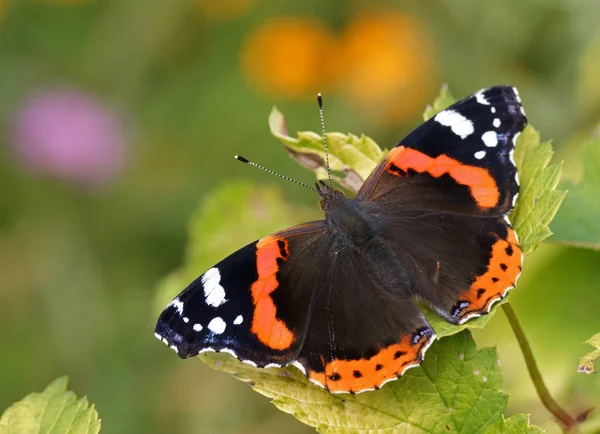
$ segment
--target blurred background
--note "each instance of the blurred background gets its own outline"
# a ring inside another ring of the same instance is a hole
[[[160,304],[155,301],[158,284],[193,253],[205,267],[259,236],[318,215],[317,198],[310,192],[233,161],[236,152],[304,182],[312,182],[312,174],[296,165],[268,132],[267,115],[274,104],[286,114],[290,131],[320,129],[315,92],[324,92],[327,130],[367,134],[388,149],[420,122],[423,110],[446,82],[458,98],[492,84],[513,84],[519,88],[531,123],[548,139],[553,137],[558,159],[565,159],[565,177],[579,178],[579,143],[599,126],[600,109],[600,2],[589,0],[513,0],[493,3],[470,0],[395,1],[137,0],[0,0],[0,411],[32,391],[40,391],[55,377],[68,373],[71,388],[97,406],[105,433],[306,433],[312,431],[230,376],[211,370],[196,360],[182,361],[152,336]],[[511,299],[529,337],[548,386],[559,401],[575,414],[600,403],[600,382],[594,377],[576,373],[577,359],[590,349],[582,342],[600,330],[600,253],[546,244],[526,260],[524,275]],[[480,345],[498,345],[504,372],[504,390],[512,395],[507,413],[532,413],[532,422],[555,434],[558,429],[540,403],[527,376],[520,351],[501,312],[476,338]],[[192,253],[186,243],[190,231],[211,240],[204,251],[201,240]],[[193,214],[202,218],[202,230],[190,224]]]

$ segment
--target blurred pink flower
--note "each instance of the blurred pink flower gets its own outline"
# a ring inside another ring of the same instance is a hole
[[[80,185],[91,185],[104,183],[114,178],[122,168],[125,157],[125,140],[123,128],[118,118],[91,96],[72,88],[58,88],[36,92],[27,99],[14,118],[11,130],[11,144],[17,157],[25,167],[35,172],[46,174]]]

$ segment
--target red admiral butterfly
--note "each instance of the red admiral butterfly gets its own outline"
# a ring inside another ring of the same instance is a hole
[[[516,88],[499,85],[476,93],[431,117],[395,146],[367,179],[354,200],[322,182],[316,183],[325,220],[305,223],[265,237],[238,250],[196,279],[165,308],[158,320],[155,335],[184,358],[208,351],[228,352],[244,362],[260,367],[280,367],[293,364],[316,384],[331,392],[357,393],[378,388],[420,363],[436,334],[414,302],[420,298],[449,323],[458,324],[484,314],[514,286],[520,274],[523,255],[507,214],[513,208],[520,187],[513,156],[516,139],[527,123]]]

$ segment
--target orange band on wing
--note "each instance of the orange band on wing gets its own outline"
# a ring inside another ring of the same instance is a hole
[[[270,295],[279,285],[276,274],[279,270],[278,260],[286,260],[289,254],[287,241],[282,238],[265,237],[258,242],[256,248],[256,261],[258,278],[250,288],[254,306],[251,331],[261,342],[270,348],[277,350],[283,350],[289,348],[294,340],[294,335],[281,320],[277,319],[276,307]]]
[[[433,158],[415,149],[399,146],[390,151],[388,158],[388,172],[398,176],[407,173],[409,169],[421,173],[427,173],[436,178],[447,174],[459,184],[468,186],[475,201],[482,209],[491,208],[497,205],[500,195],[496,182],[487,169],[480,167],[466,165],[443,154]]]
[[[500,238],[493,244],[491,256],[489,264],[485,273],[477,278],[468,291],[461,295],[461,299],[469,302],[469,307],[460,313],[460,317],[464,317],[472,313],[480,313],[487,312],[491,303],[503,298],[507,290],[515,285],[515,281],[521,272],[522,253],[515,235],[515,231],[509,227],[508,230],[508,235],[506,240]]]
[[[398,343],[381,349],[378,353],[368,359],[350,360],[335,359],[325,365],[324,372],[309,371],[308,375],[310,379],[320,384],[331,392],[359,392],[371,389],[376,389],[388,381],[399,377],[409,368],[421,364],[423,353],[435,337],[431,335],[424,335],[416,343],[412,344],[410,335],[403,335]]]

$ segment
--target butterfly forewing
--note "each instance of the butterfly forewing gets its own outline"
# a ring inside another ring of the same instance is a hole
[[[516,88],[497,86],[477,93],[449,107],[424,123],[397,144],[369,177],[358,194],[358,199],[382,205],[389,203],[404,209],[419,208],[481,215],[504,215],[512,209],[518,193],[518,178],[513,156],[516,139],[527,123]]]

